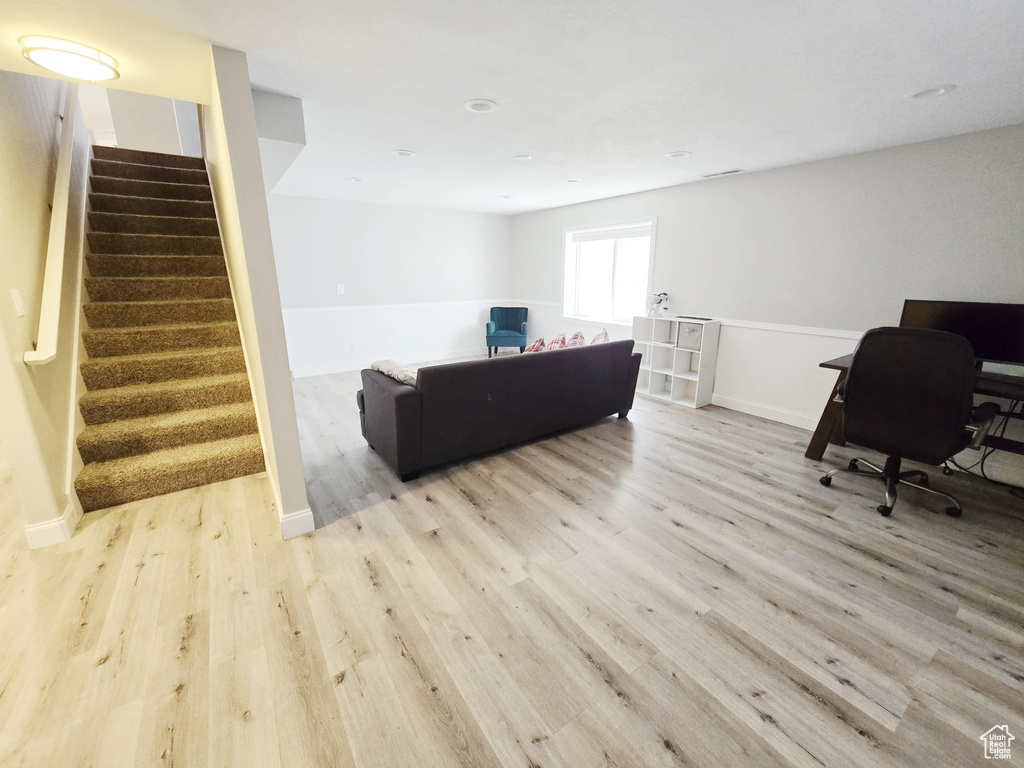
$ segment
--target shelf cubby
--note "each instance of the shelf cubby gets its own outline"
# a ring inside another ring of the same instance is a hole
[[[633,317],[633,335],[636,351],[641,354],[641,369],[637,384],[637,393],[676,404],[698,408],[710,403],[713,387],[720,325],[719,321],[688,317]]]

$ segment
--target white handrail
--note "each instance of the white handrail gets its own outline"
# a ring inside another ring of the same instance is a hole
[[[57,351],[63,272],[75,129],[76,129],[78,85],[74,83],[67,83],[49,230],[40,313],[39,327],[35,350],[24,352],[24,362],[28,365],[43,365],[55,359]]]

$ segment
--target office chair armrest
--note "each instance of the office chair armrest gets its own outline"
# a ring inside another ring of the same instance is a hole
[[[495,333],[496,329],[496,323],[493,321],[488,321],[486,327],[486,333],[489,335]]]
[[[992,402],[986,402],[976,407],[973,411],[971,421],[966,425],[966,429],[973,434],[968,447],[975,450],[979,449],[991,430],[995,420],[1001,412],[1000,406]]]

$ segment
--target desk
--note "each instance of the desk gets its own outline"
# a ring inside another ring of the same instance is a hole
[[[853,355],[850,354],[820,363],[819,367],[838,371],[837,380],[805,452],[805,457],[814,460],[821,460],[828,443],[842,446],[846,443],[842,430],[842,404],[834,401],[839,389],[846,378]],[[1024,400],[1024,378],[999,374],[982,372],[977,375],[975,392],[985,396],[1014,400]],[[1024,442],[989,434],[983,442],[983,446],[1024,455]]]

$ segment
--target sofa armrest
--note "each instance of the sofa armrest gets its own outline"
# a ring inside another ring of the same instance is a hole
[[[496,323],[493,321],[488,321],[486,325],[486,333],[489,335],[496,333]]]
[[[527,323],[525,320],[522,324],[520,333],[524,335],[525,336],[527,332]]]
[[[617,411],[622,418],[632,407],[634,400],[637,382],[641,364],[642,354],[633,352],[630,357],[625,378],[625,390],[622,394],[622,404]]]
[[[364,435],[369,445],[379,453],[395,470],[401,477],[418,472],[421,467],[421,395],[417,388],[403,384],[376,371],[366,369],[361,372],[363,385]]]
[[[361,389],[357,391],[356,396],[357,405],[359,412],[361,434],[366,438],[365,419],[365,403],[363,390]]]

